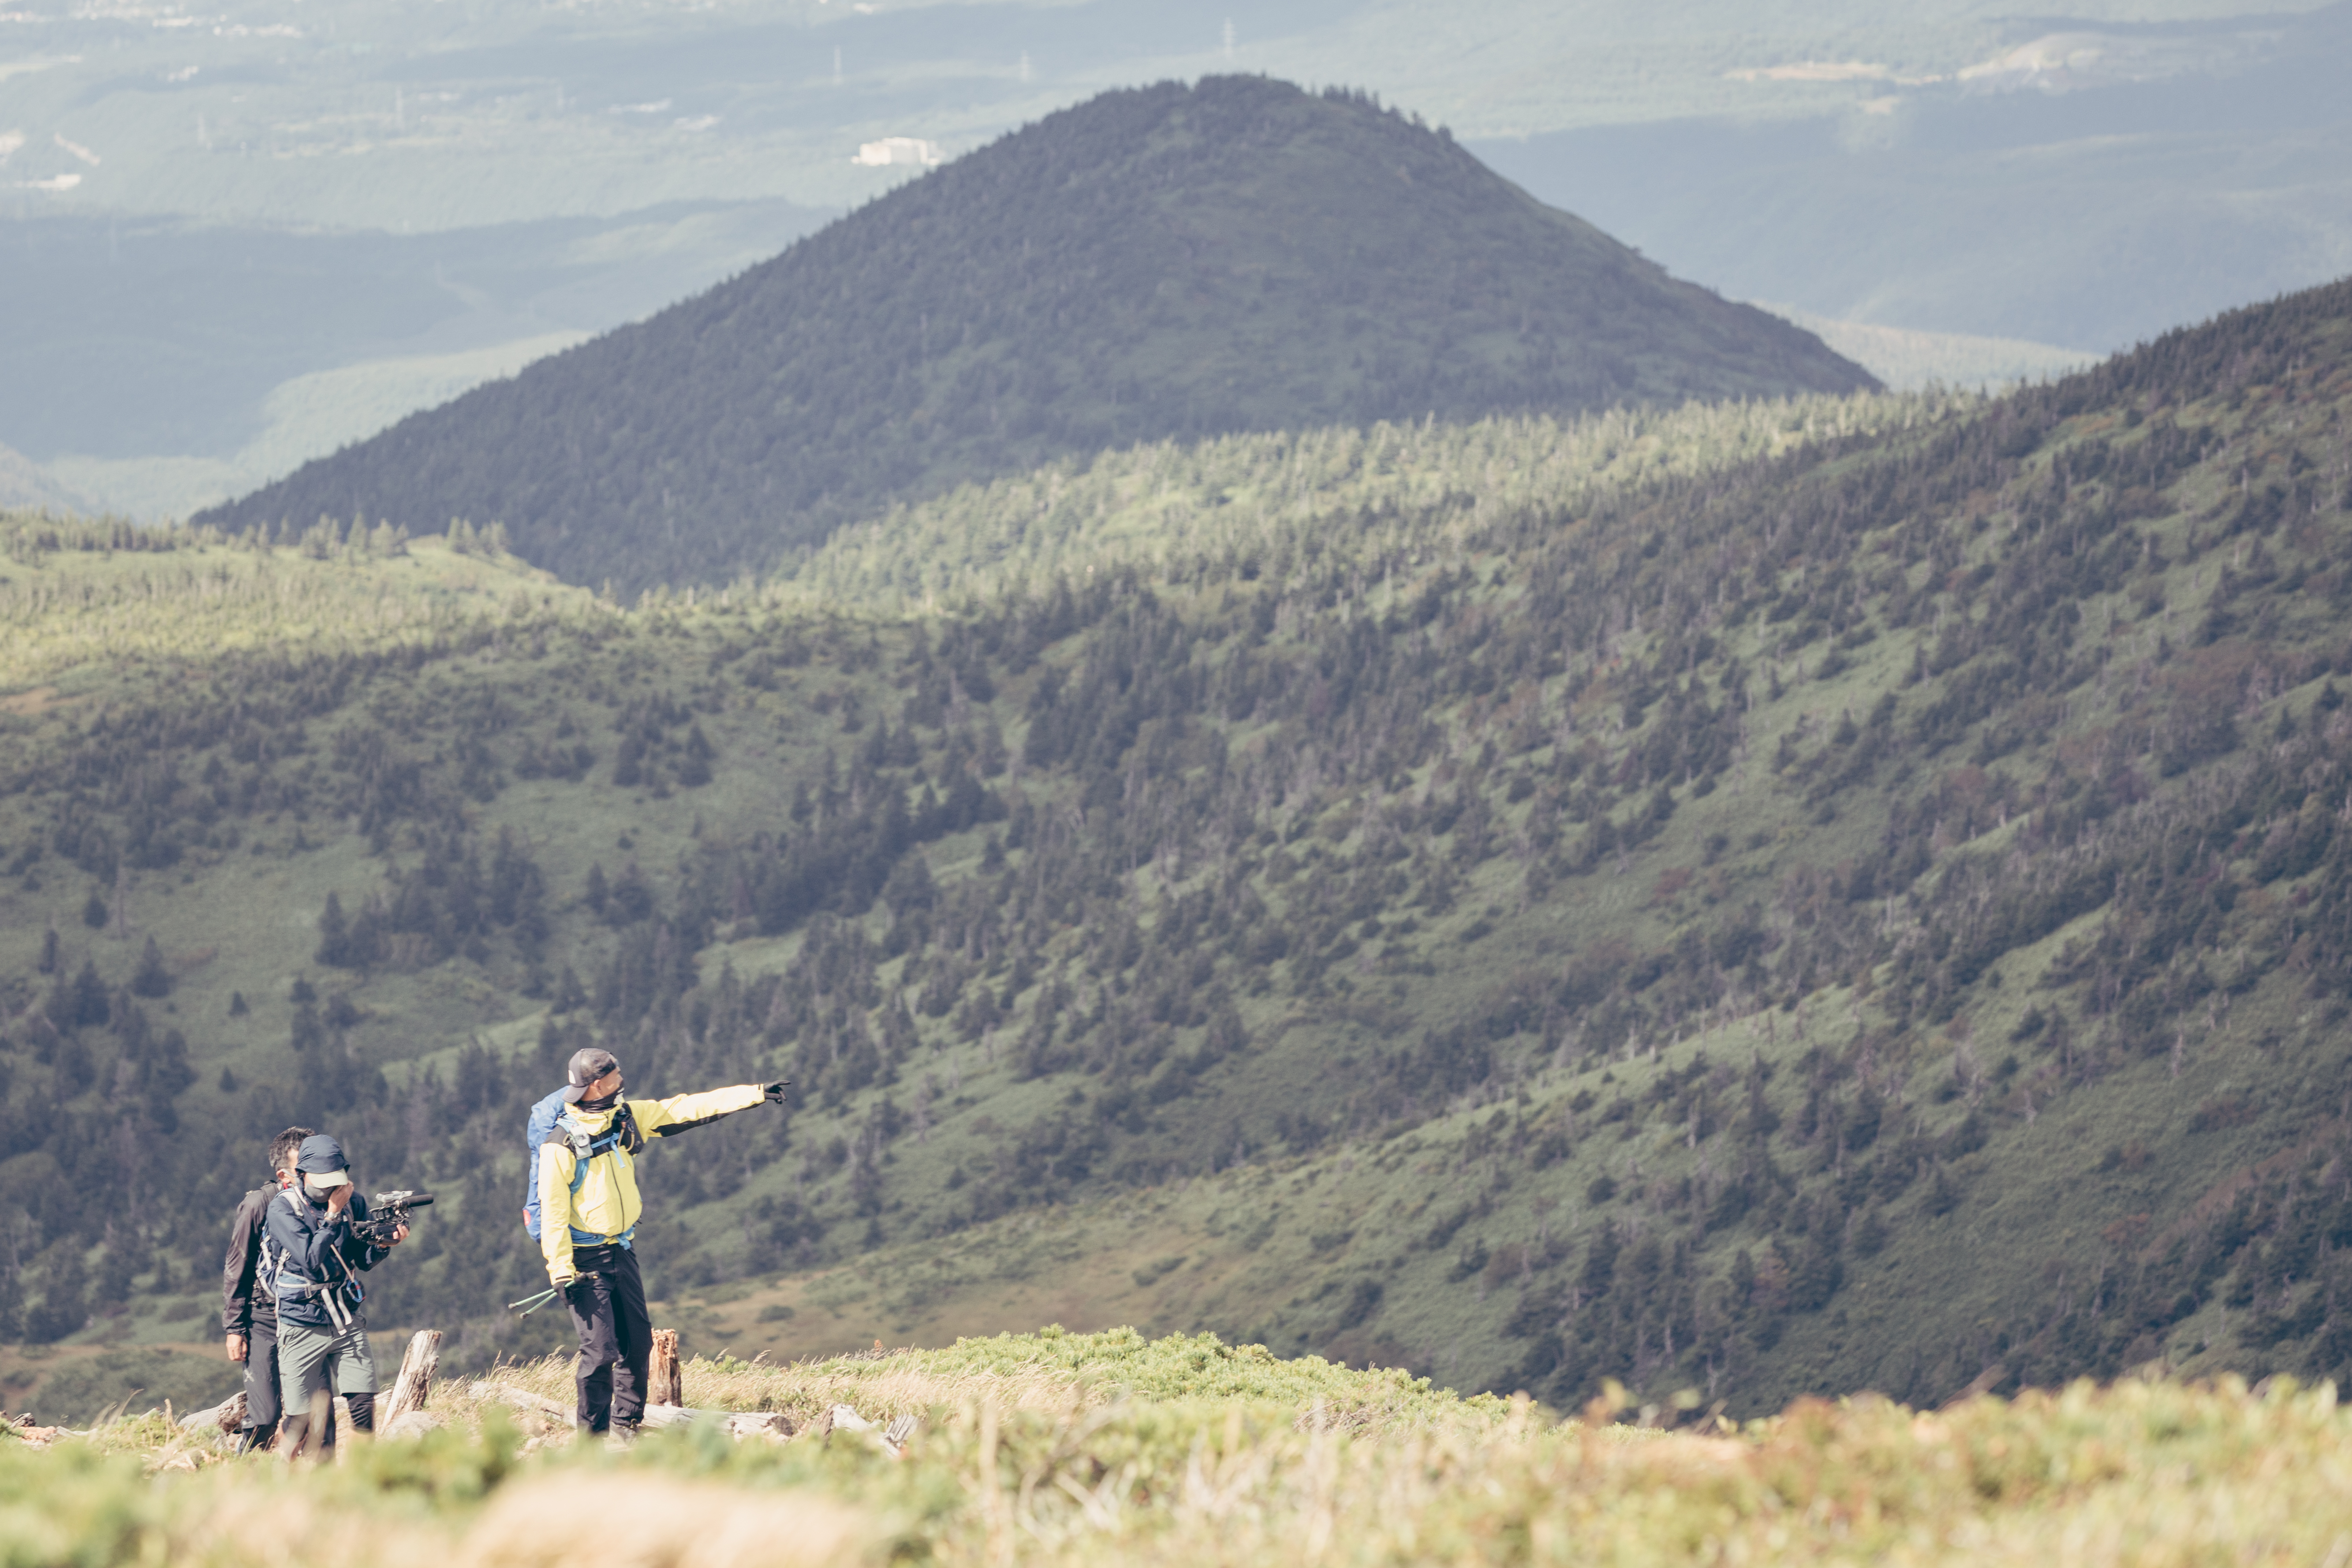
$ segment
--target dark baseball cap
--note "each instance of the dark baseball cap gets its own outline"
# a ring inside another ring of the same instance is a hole
[[[600,1047],[588,1047],[576,1051],[570,1060],[567,1071],[567,1086],[562,1093],[566,1103],[576,1103],[586,1096],[590,1088],[597,1079],[619,1068],[620,1063],[611,1052]]]
[[[339,1142],[327,1134],[313,1134],[301,1142],[295,1163],[297,1171],[312,1179],[312,1185],[320,1187],[349,1184],[348,1160]]]

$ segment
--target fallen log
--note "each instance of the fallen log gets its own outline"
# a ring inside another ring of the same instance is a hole
[[[835,1434],[844,1434],[854,1439],[867,1443],[891,1458],[902,1458],[908,1442],[919,1425],[916,1417],[903,1414],[885,1426],[864,1418],[853,1406],[835,1403],[794,1434],[795,1440],[813,1440],[828,1447]]]
[[[903,1414],[885,1426],[866,1420],[847,1405],[835,1405],[822,1417],[828,1439],[832,1432],[845,1432],[859,1435],[892,1458],[902,1458],[908,1442],[919,1425],[916,1417]]]
[[[421,1437],[427,1432],[438,1428],[443,1424],[438,1416],[428,1411],[412,1409],[404,1411],[381,1426],[377,1434],[380,1437],[392,1438]]]
[[[510,1384],[478,1380],[470,1384],[468,1392],[475,1399],[499,1401],[528,1414],[541,1415],[570,1423],[575,1417],[572,1406]]]
[[[217,1405],[180,1415],[175,1422],[182,1429],[192,1429],[213,1425],[226,1435],[235,1436],[244,1425],[247,1409],[247,1396],[242,1389]]]
[[[776,1440],[789,1439],[795,1434],[795,1426],[789,1415],[782,1412],[731,1412],[686,1407],[665,1402],[646,1406],[642,1423],[646,1428],[661,1429],[707,1423],[724,1426],[730,1436],[740,1441],[755,1436]]]
[[[0,1426],[10,1435],[36,1447],[44,1447],[67,1434],[68,1429],[58,1426],[44,1427],[34,1425],[32,1415],[27,1414],[10,1418],[0,1414]]]

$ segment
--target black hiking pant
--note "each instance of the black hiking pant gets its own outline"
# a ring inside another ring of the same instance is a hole
[[[266,1447],[275,1431],[280,1416],[279,1382],[276,1352],[277,1325],[274,1316],[265,1319],[257,1315],[248,1322],[244,1388],[247,1399],[245,1426],[255,1434],[252,1446]]]
[[[576,1363],[577,1422],[592,1433],[604,1433],[615,1424],[633,1430],[642,1421],[651,1346],[651,1326],[637,1261],[631,1248],[613,1245],[575,1248],[574,1265],[582,1272],[563,1291],[579,1340]]]

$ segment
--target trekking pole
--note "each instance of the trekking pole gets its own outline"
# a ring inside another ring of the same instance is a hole
[[[542,1292],[509,1304],[507,1310],[527,1316],[531,1312],[547,1304],[562,1293],[559,1288],[551,1287]]]

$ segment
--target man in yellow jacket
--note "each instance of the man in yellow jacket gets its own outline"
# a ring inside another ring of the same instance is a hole
[[[576,1420],[591,1432],[634,1431],[642,1418],[652,1331],[632,1236],[642,1208],[634,1172],[634,1157],[650,1140],[674,1135],[758,1104],[783,1102],[788,1082],[744,1085],[655,1100],[625,1100],[620,1063],[602,1047],[585,1047],[571,1058],[563,1097],[567,1106],[540,1148],[538,1169],[541,1246],[551,1283],[562,1291],[578,1333]]]

